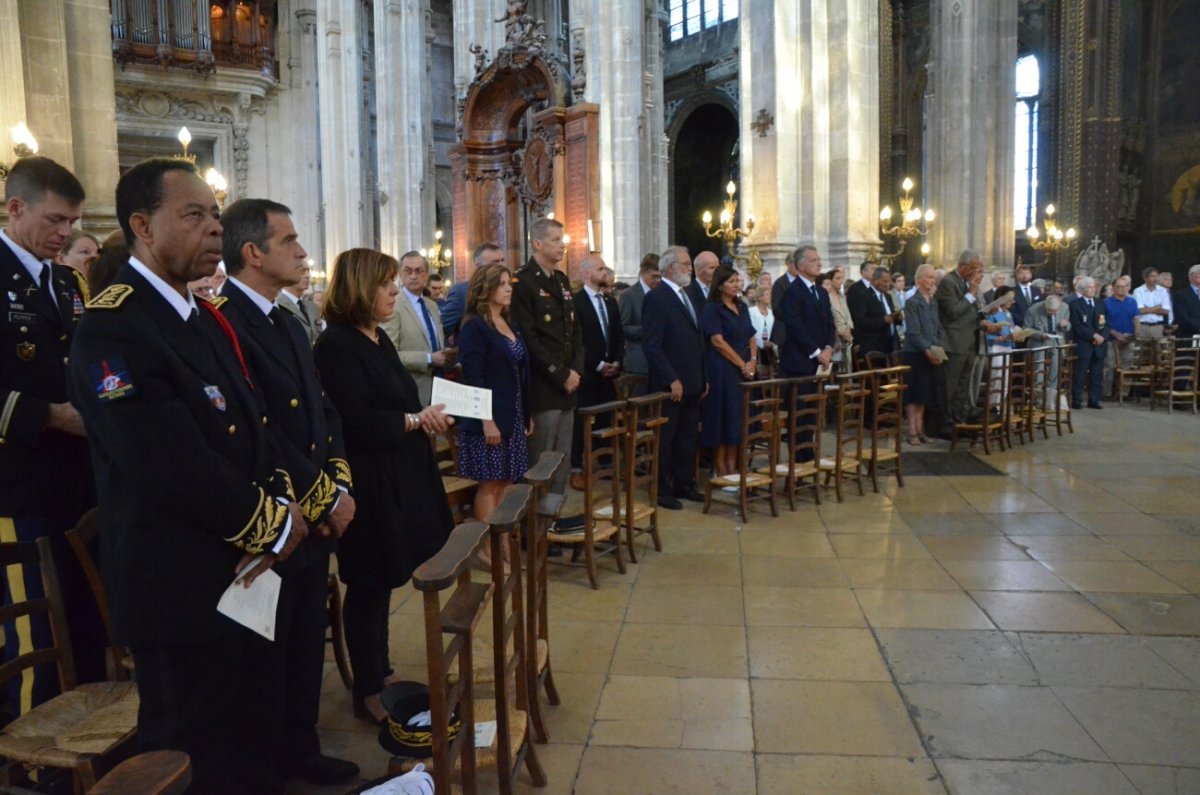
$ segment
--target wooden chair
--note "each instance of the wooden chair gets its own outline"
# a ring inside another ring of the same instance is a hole
[[[860,497],[866,494],[863,485],[862,462],[866,389],[863,371],[837,376],[837,397],[834,412],[834,439],[835,447],[832,458],[827,456],[818,459],[818,467],[825,476],[825,486],[833,482],[838,503],[844,502],[842,481],[850,476],[855,479]]]
[[[1056,398],[1053,382],[1054,362],[1052,358],[1055,354],[1055,349],[1051,346],[1039,346],[1027,349],[1030,375],[1030,397],[1032,405],[1029,410],[1028,420],[1031,434],[1040,429],[1044,439],[1048,440],[1048,418],[1050,414],[1052,403]]]
[[[182,751],[161,750],[139,754],[117,765],[88,791],[88,795],[129,795],[134,792],[140,795],[182,795],[192,783],[192,777],[190,757]]]
[[[337,575],[331,572],[328,581],[328,589],[326,605],[327,614],[330,631],[325,641],[332,646],[336,665],[341,679],[345,688],[353,689],[353,675],[350,667],[345,637],[342,610],[342,596]]]
[[[645,392],[648,385],[648,377],[644,375],[632,374],[625,374],[618,377],[615,381],[615,386],[618,400],[623,401],[638,396],[640,392]]]
[[[1165,403],[1168,413],[1172,414],[1175,407],[1188,408],[1195,415],[1197,400],[1197,357],[1200,350],[1192,340],[1163,339],[1160,344],[1158,360],[1150,402],[1151,411],[1160,402]]]
[[[631,398],[627,401],[625,420],[627,428],[623,476],[625,483],[625,505],[629,507],[623,514],[626,547],[631,561],[637,564],[636,539],[648,533],[656,551],[661,552],[663,548],[658,525],[658,493],[659,451],[662,426],[668,423],[662,411],[670,393],[660,392]]]
[[[902,441],[905,429],[903,409],[904,378],[910,369],[907,365],[867,371],[867,385],[870,391],[869,434],[870,445],[863,455],[875,493],[879,493],[879,476],[885,470],[893,471],[900,487],[904,486],[901,463]]]
[[[761,474],[768,474],[783,482],[783,492],[788,498],[790,510],[796,511],[796,496],[802,490],[811,488],[816,505],[821,504],[820,463],[827,400],[830,393],[824,389],[828,379],[824,376],[805,377],[784,379],[780,392],[782,401],[779,421],[776,427],[774,445],[781,455],[786,438],[787,461],[777,460],[773,469],[759,466],[755,471]],[[806,442],[799,442],[800,428],[810,428],[813,436]],[[796,461],[797,454],[806,450],[810,452],[811,460],[802,463]],[[832,394],[837,395],[835,385]]]
[[[577,565],[581,551],[592,588],[598,589],[596,562],[598,557],[612,554],[621,575],[627,572],[622,555],[620,534],[622,506],[624,497],[621,476],[620,440],[624,435],[624,402],[614,401],[577,410],[577,416],[582,419],[584,448],[582,456],[584,484],[583,528],[581,532],[565,533],[550,531],[548,537],[549,542],[574,546],[571,562],[562,565]]]
[[[1155,366],[1156,341],[1135,339],[1130,342],[1132,347],[1128,366],[1122,368],[1119,356],[1114,369],[1118,404],[1122,406],[1125,392],[1128,388],[1135,402],[1140,403],[1140,395],[1137,388],[1144,388],[1148,391],[1152,389]]]
[[[554,682],[550,652],[548,606],[548,547],[547,532],[550,519],[536,510],[527,511],[525,523],[526,557],[526,590],[525,607],[526,659],[529,672],[529,713],[537,742],[548,743],[549,735],[541,711],[539,692],[543,690],[550,705],[559,705],[561,701]],[[532,486],[534,505],[539,505],[546,495],[560,467],[564,466],[565,456],[560,452],[544,452],[533,467],[525,473],[525,481]]]
[[[712,504],[714,487],[722,489],[728,487],[737,488],[737,505],[743,523],[748,521],[748,504],[753,501],[765,501],[769,504],[772,516],[778,517],[774,474],[778,459],[778,431],[782,402],[780,393],[784,381],[777,379],[761,381],[745,381],[740,384],[742,393],[741,442],[737,449],[737,474],[712,476],[705,480],[705,500],[703,512],[707,514]],[[767,474],[761,473],[754,468],[754,451],[761,446],[767,450]]]
[[[1074,352],[1074,343],[1057,346],[1056,353],[1058,360],[1057,377],[1053,379],[1053,406],[1047,409],[1046,423],[1055,427],[1058,436],[1062,436],[1064,426],[1073,434],[1072,412],[1070,408],[1070,402],[1073,386],[1073,372],[1077,358]]]
[[[94,786],[103,759],[132,737],[136,731],[139,700],[136,687],[132,682],[105,682],[77,685],[74,664],[61,594],[49,539],[43,536],[35,543],[0,543],[0,566],[36,567],[40,569],[45,597],[38,599],[19,599],[13,594],[13,603],[0,608],[0,623],[12,622],[27,616],[47,614],[53,640],[52,647],[27,651],[0,667],[0,687],[34,666],[54,664],[57,668],[62,693],[25,713],[7,725],[0,734],[0,755],[5,761],[0,774],[0,784],[19,783],[12,780],[16,772],[32,768],[55,768],[71,770],[75,792],[82,793]]]
[[[980,402],[983,406],[982,416],[979,421],[957,423],[953,428],[951,434],[951,451],[955,449],[960,435],[968,435],[970,438],[969,449],[979,440],[982,444],[985,454],[990,455],[993,441],[1004,450],[1004,401],[1001,397],[1008,382],[1008,366],[1010,359],[1006,354],[987,354],[983,379],[977,387],[980,391]]]
[[[66,538],[80,565],[96,602],[98,612],[105,630],[109,652],[108,679],[112,681],[129,681],[133,665],[133,658],[125,647],[115,643],[105,586],[91,549],[98,543],[100,529],[98,509],[93,508],[82,516],[76,526],[65,533]]]
[[[492,584],[472,581],[472,565],[483,545],[490,541],[488,525],[472,520],[456,526],[443,548],[415,571],[412,580],[415,588],[423,594],[426,659],[430,692],[431,732],[431,757],[423,760],[394,757],[389,763],[389,774],[396,775],[406,772],[419,763],[425,763],[434,780],[437,793],[458,792],[475,793],[477,789],[477,761],[474,739],[477,716],[473,687],[473,635],[489,604]],[[461,722],[461,728],[451,738],[449,728],[451,715],[457,715]],[[479,719],[494,719],[494,704],[489,712],[480,708]],[[451,670],[457,675],[450,683]]]
[[[1006,445],[1011,449],[1013,445],[1013,436],[1024,446],[1028,436],[1028,441],[1033,442],[1033,436],[1030,424],[1031,392],[1029,385],[1031,377],[1030,360],[1026,349],[1016,348],[1008,354],[1008,387],[1003,399],[1003,415]]]

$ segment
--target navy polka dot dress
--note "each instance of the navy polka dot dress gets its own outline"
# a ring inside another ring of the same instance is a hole
[[[523,412],[520,372],[527,354],[521,339],[511,340],[504,338],[512,354],[511,361],[517,386],[514,428],[500,428],[503,440],[497,445],[488,445],[482,431],[462,431],[460,437],[459,460],[458,467],[460,476],[479,481],[491,480],[516,481],[523,477],[528,468],[528,449],[525,429],[527,422]]]

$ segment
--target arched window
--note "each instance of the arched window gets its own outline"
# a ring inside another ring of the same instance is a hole
[[[1040,72],[1037,56],[1027,55],[1018,59],[1016,65],[1015,142],[1015,191],[1014,195],[1015,229],[1020,230],[1028,229],[1036,220],[1038,180],[1038,143]]]
[[[706,29],[714,27],[723,22],[737,18],[739,11],[739,0],[670,0],[670,17],[669,40],[673,42]]]

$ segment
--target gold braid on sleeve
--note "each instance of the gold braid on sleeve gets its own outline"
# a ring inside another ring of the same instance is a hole
[[[339,493],[335,483],[326,473],[321,472],[309,491],[299,502],[303,512],[305,520],[310,523],[315,523],[324,515]]]
[[[288,518],[287,506],[282,504],[259,488],[259,504],[246,526],[239,533],[224,539],[248,554],[256,555],[268,550],[277,540]]]
[[[347,461],[341,458],[330,458],[329,463],[333,468],[333,478],[337,484],[341,485],[349,489],[353,486],[351,469]]]

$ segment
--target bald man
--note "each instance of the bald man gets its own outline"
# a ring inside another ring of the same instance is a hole
[[[582,288],[573,295],[576,315],[582,332],[584,360],[578,392],[578,407],[582,408],[616,400],[615,379],[620,375],[625,352],[625,344],[619,304],[604,291],[613,283],[613,272],[598,255],[591,255],[580,263]],[[581,488],[583,446],[581,418],[577,413],[574,420],[574,437],[572,447],[572,486]]]
[[[698,306],[703,306],[707,300],[713,275],[719,264],[719,260],[716,254],[710,251],[703,251],[696,255],[693,265],[695,277],[692,282],[685,290]]]

